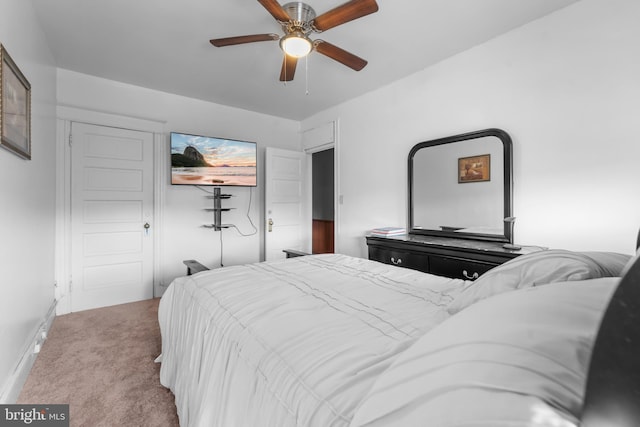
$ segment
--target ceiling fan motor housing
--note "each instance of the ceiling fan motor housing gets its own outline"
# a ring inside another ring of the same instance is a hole
[[[287,33],[297,30],[307,34],[312,31],[310,23],[316,16],[314,9],[309,5],[302,2],[291,2],[281,6],[290,18],[290,22],[286,23],[282,23]]]

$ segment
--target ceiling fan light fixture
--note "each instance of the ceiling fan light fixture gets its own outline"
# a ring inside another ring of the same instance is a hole
[[[310,53],[313,47],[313,43],[303,32],[296,31],[287,35],[280,40],[280,46],[283,51],[288,55],[296,58],[300,58],[304,57]]]

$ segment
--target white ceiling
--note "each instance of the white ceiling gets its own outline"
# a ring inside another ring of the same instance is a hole
[[[321,38],[369,61],[363,71],[357,72],[316,52],[298,63],[295,80],[286,84],[278,81],[283,56],[276,41],[264,42],[217,48],[209,44],[209,39],[248,34],[281,33],[280,24],[255,0],[32,0],[58,67],[131,84],[258,112],[298,120],[399,79],[577,1],[571,0],[378,0],[378,12],[329,30],[312,38]],[[306,0],[319,15],[341,4],[347,0]]]

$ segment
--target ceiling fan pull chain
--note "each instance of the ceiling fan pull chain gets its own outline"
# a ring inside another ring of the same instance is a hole
[[[309,96],[308,79],[308,56],[306,56],[305,59],[305,95]]]

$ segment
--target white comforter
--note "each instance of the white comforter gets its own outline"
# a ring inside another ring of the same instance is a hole
[[[465,281],[440,277],[341,255],[316,255],[242,266],[227,267],[176,279],[170,286],[161,300],[159,311],[163,356],[160,376],[162,384],[174,391],[181,426],[278,426],[348,426],[359,403],[372,386],[376,378],[407,348],[428,330],[448,317],[446,306],[463,288]]]

